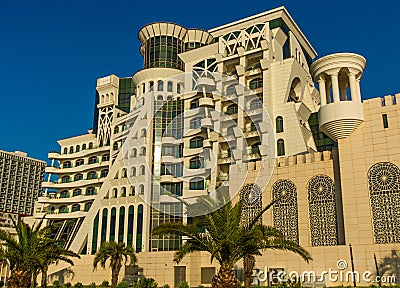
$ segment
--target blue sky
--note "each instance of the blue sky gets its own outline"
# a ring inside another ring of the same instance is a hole
[[[398,14],[400,4],[393,0],[369,1],[272,1],[268,0],[242,1],[217,1],[213,0],[191,1],[102,1],[50,0],[28,1],[0,0],[0,95],[1,99],[0,128],[0,149],[9,151],[20,150],[28,152],[30,156],[46,160],[48,151],[58,148],[56,140],[84,133],[92,126],[96,79],[113,73],[121,77],[132,75],[143,66],[143,61],[138,51],[139,45],[137,33],[142,26],[150,22],[159,21],[175,22],[187,27],[207,29],[277,7],[285,5],[320,56],[335,52],[357,52],[367,58],[367,67],[362,80],[362,93],[364,99],[400,92],[398,71],[400,66],[399,48],[400,40]]]

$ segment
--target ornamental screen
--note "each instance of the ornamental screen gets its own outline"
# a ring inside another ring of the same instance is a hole
[[[272,195],[273,201],[281,197],[282,197],[278,202],[274,204],[273,209],[273,218],[274,226],[283,234],[286,239],[299,243],[298,224],[298,216],[297,193],[297,189],[294,183],[290,180],[279,180],[274,183],[272,190]]]
[[[388,162],[374,164],[370,169],[368,175],[368,179],[371,205],[372,213],[375,242],[379,244],[386,243],[400,243],[400,169],[395,164]]]
[[[309,180],[308,187],[309,215],[310,219],[311,239],[312,246],[333,246],[338,244],[338,235],[337,218],[334,182],[329,176],[323,175],[316,175]]]
[[[246,225],[261,211],[262,207],[262,203],[261,190],[259,186],[255,184],[247,184],[240,190],[240,199],[242,202],[242,220],[241,218],[242,225]]]

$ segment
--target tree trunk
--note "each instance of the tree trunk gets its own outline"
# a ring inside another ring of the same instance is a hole
[[[31,275],[26,271],[13,271],[11,274],[10,278],[8,278],[7,283],[7,287],[10,288],[30,288],[31,284]]]
[[[244,280],[245,288],[250,288],[252,283],[252,275],[253,269],[255,265],[255,257],[251,255],[244,257],[243,262],[244,266],[245,278]]]
[[[214,276],[212,280],[212,288],[237,288],[238,286],[238,282],[232,270],[233,269],[226,269],[221,267],[217,275]]]
[[[115,269],[117,268],[113,269],[112,270],[112,275],[111,284],[111,288],[116,288],[116,287],[118,283],[119,269]]]
[[[45,266],[42,271],[41,286],[43,288],[47,288],[47,274],[48,268],[49,267]]]
[[[37,285],[36,286],[37,282],[38,271],[34,271],[32,274],[31,283],[31,288],[35,288]]]

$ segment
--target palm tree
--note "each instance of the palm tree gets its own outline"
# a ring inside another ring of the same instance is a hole
[[[123,261],[125,265],[126,264],[129,256],[130,263],[133,264],[137,262],[137,259],[133,247],[127,246],[123,243],[109,242],[103,242],[99,250],[96,254],[94,259],[93,264],[94,269],[96,269],[99,262],[101,267],[105,268],[107,260],[110,260],[110,266],[112,273],[111,287],[115,288],[118,282],[118,278],[121,267],[122,269]]]
[[[57,241],[50,237],[52,229],[50,226],[42,227],[44,218],[42,218],[38,225],[35,224],[31,227],[27,224],[23,222],[20,218],[16,221],[12,218],[13,223],[17,234],[16,238],[8,232],[0,229],[0,240],[2,243],[3,257],[10,262],[11,275],[7,282],[9,288],[24,288],[35,287],[35,282],[37,276],[43,268],[42,263],[45,263],[53,251],[58,251],[66,256],[66,258],[65,259],[58,257],[58,259],[71,263],[72,262],[67,256],[72,256],[79,257],[79,256],[59,246]]]
[[[253,256],[262,255],[262,251],[266,249],[274,249],[291,251],[298,254],[307,262],[312,259],[309,253],[296,243],[285,239],[281,233],[275,228],[261,224],[262,215],[274,204],[280,199],[277,199],[265,207],[252,219],[246,225],[242,225],[241,221],[242,211],[242,202],[240,201],[234,205],[229,201],[223,206],[219,203],[214,203],[208,200],[209,205],[220,208],[216,210],[210,208],[205,210],[203,206],[207,206],[207,201],[201,201],[201,205],[195,204],[197,212],[198,207],[202,207],[203,211],[213,211],[205,215],[199,215],[194,218],[191,224],[185,224],[176,222],[166,223],[155,228],[152,233],[159,236],[171,234],[188,237],[189,238],[179,249],[175,254],[174,261],[178,263],[188,254],[195,251],[208,251],[211,255],[211,261],[215,260],[220,264],[220,268],[218,272],[214,277],[212,281],[212,288],[218,288],[222,287],[229,288],[238,287],[238,282],[232,270],[234,265],[239,261],[247,256]],[[188,210],[192,210],[189,205]]]

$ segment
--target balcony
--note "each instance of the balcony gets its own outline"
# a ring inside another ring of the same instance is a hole
[[[207,97],[203,97],[199,99],[199,106],[202,107],[214,107],[214,102],[213,98]]]
[[[254,160],[261,159],[261,157],[260,150],[258,146],[253,146],[255,147],[247,147],[243,153],[243,160],[245,161],[249,161]]]

